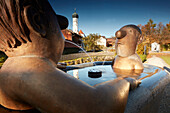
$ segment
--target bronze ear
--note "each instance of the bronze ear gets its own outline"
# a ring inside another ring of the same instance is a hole
[[[126,31],[124,31],[120,30],[115,33],[115,34],[118,39],[121,38],[125,37],[126,35]]]
[[[138,44],[141,44],[143,42],[144,38],[142,34],[139,34],[138,39]]]
[[[27,25],[29,29],[33,31],[42,36],[46,36],[46,28],[45,24],[46,26],[45,21],[46,23],[44,16],[43,18],[39,11],[34,8],[30,6],[29,6],[25,8],[24,11],[24,18]]]

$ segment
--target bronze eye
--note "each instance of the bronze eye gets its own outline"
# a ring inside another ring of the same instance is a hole
[[[132,33],[132,30],[128,31],[131,33]]]

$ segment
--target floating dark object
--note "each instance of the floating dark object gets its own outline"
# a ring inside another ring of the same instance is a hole
[[[93,69],[93,70],[88,71],[88,76],[92,78],[98,78],[102,76],[102,71]]]

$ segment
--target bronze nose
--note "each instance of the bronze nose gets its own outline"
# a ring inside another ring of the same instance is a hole
[[[126,31],[122,31],[120,30],[115,33],[115,34],[117,38],[122,38],[126,36]]]

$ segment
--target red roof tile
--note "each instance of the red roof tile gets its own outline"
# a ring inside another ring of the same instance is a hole
[[[81,29],[79,32],[79,34],[84,34]]]

